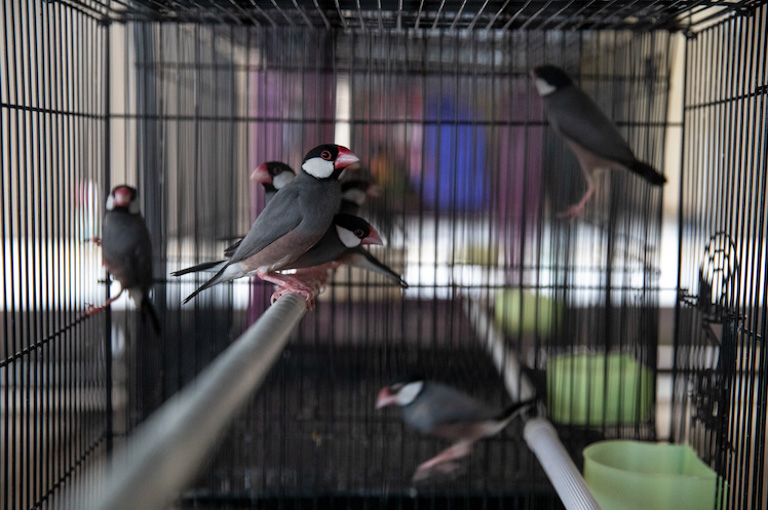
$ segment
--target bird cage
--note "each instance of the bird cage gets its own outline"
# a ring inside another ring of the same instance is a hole
[[[0,44],[0,151],[3,161],[2,435],[0,500],[4,509],[92,507],[132,452],[153,450],[152,426],[213,450],[172,495],[178,508],[450,507],[573,508],[528,437],[527,423],[534,418],[551,423],[567,457],[581,469],[584,447],[604,439],[686,443],[716,476],[716,506],[766,509],[762,246],[765,178],[766,8],[763,2],[562,2],[333,2],[303,1],[9,0],[2,5],[4,29]],[[222,250],[246,233],[265,206],[265,194],[250,172],[266,161],[283,161],[298,170],[307,151],[324,142],[350,147],[377,188],[360,211],[386,242],[369,251],[407,282],[407,288],[371,272],[343,265],[334,271],[310,312],[273,319],[272,285],[253,277],[215,286],[182,303],[207,277],[171,274],[194,264],[221,259]],[[411,430],[395,410],[375,408],[377,392],[392,379],[408,372],[450,384],[499,409],[530,396],[538,403],[501,432],[478,442],[456,471],[413,482],[415,467],[444,448],[446,442]],[[586,177],[573,150],[550,122],[530,71],[546,63],[563,69],[615,125],[638,159],[663,172],[669,183],[658,187],[622,168]],[[124,296],[98,314],[87,311],[121,290],[102,268],[101,248],[89,240],[101,236],[109,192],[123,182],[133,186],[152,241],[153,291],[161,332]],[[248,390],[239,389],[235,370],[211,368],[225,358],[236,364],[241,340],[254,337],[263,316],[287,342]],[[226,399],[243,390],[245,404],[220,420],[223,433],[201,439],[190,431],[196,426],[164,411],[199,390]],[[166,468],[160,450],[143,472],[145,484],[160,483]],[[591,178],[597,191],[573,219],[561,214],[584,195]],[[150,486],[126,484],[116,494],[154,492]]]

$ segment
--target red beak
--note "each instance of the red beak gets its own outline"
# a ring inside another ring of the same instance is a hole
[[[122,187],[115,190],[114,195],[114,199],[113,203],[115,207],[126,207],[130,206],[131,200],[131,191],[127,188]]]
[[[370,228],[370,232],[368,236],[362,239],[361,244],[366,245],[382,245],[384,244],[380,236],[376,230],[371,226]]]
[[[380,392],[377,399],[375,408],[378,409],[394,404],[397,400],[397,396],[390,393],[389,388],[385,386]]]
[[[339,146],[339,152],[336,158],[334,165],[334,169],[342,169],[347,167],[350,165],[359,161],[359,158],[355,154],[345,147]]]
[[[263,184],[268,183],[272,183],[272,178],[268,171],[266,163],[256,168],[250,175],[250,179],[258,182]]]

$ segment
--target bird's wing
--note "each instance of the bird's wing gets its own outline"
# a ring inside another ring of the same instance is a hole
[[[138,276],[138,280],[142,286],[152,286],[153,274],[152,246],[149,232],[143,219],[144,218],[140,218],[140,224],[136,226],[139,232],[140,240],[135,249],[135,256],[136,272]]]
[[[232,256],[230,263],[238,262],[246,259],[259,252],[272,243],[297,227],[302,222],[302,213],[297,204],[299,188],[289,185],[279,191],[256,219],[247,234],[242,240]]]
[[[225,257],[231,257],[235,253],[237,249],[240,245],[243,239],[241,238],[240,238],[224,250],[224,253]]]
[[[566,138],[571,140],[591,152],[609,161],[615,161],[625,166],[630,165],[636,160],[629,146],[615,126],[588,95],[576,87],[568,87],[548,96],[545,100],[548,118],[555,128]]]
[[[312,267],[324,264],[335,260],[346,252],[347,248],[339,239],[335,226],[332,224],[320,240],[300,256],[288,264],[284,269],[296,269]]]
[[[429,403],[430,411],[436,423],[474,422],[493,418],[499,413],[470,396],[456,389],[438,383],[430,382],[425,387],[420,397],[424,397],[425,401]]]

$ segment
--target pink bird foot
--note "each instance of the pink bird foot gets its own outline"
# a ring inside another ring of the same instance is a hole
[[[413,482],[427,478],[433,469],[445,473],[449,473],[459,466],[451,461],[468,455],[471,450],[471,442],[460,441],[437,455],[437,456],[420,464],[413,476]]]
[[[83,317],[89,317],[97,314],[103,311],[111,305],[115,301],[122,295],[123,289],[121,289],[119,293],[113,297],[109,298],[103,305],[98,306],[88,303],[86,304],[87,310],[84,312]]]
[[[596,189],[594,185],[592,185],[590,180],[587,191],[582,197],[579,202],[571,206],[566,210],[559,213],[557,216],[561,218],[570,218],[571,223],[577,217],[581,215],[587,203],[590,199],[594,193]]]

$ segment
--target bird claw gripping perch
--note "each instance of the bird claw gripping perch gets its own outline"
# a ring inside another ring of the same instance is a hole
[[[271,304],[274,304],[282,295],[293,292],[302,296],[306,301],[307,305],[307,309],[310,311],[314,309],[316,301],[316,294],[314,291],[310,291],[294,288],[285,287],[281,287],[274,292],[271,297]]]
[[[316,302],[316,297],[323,289],[328,279],[329,272],[328,263],[326,265],[298,270],[294,275],[280,275],[280,278],[274,278],[280,282],[272,282],[277,284],[279,288],[272,294],[271,301],[273,303],[284,294],[288,292],[295,292],[303,296],[307,302],[307,306],[309,310],[313,310]]]

